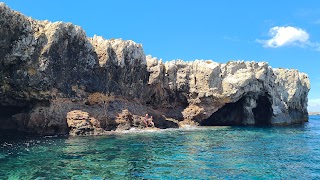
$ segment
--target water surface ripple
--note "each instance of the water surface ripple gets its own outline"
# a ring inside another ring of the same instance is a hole
[[[310,116],[309,123],[286,127],[205,127],[196,129],[174,130],[165,130],[157,132],[130,133],[118,135],[93,137],[8,137],[4,135],[0,136],[0,179],[136,179],[320,179],[320,116]]]

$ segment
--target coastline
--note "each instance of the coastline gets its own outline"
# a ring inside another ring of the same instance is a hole
[[[308,115],[320,115],[320,112],[308,112]]]
[[[310,84],[308,75],[295,69],[272,68],[267,62],[260,62],[239,60],[220,63],[209,60],[196,60],[187,62],[179,59],[165,62],[144,53],[143,46],[130,40],[116,39],[105,39],[99,36],[88,37],[82,28],[71,23],[42,21],[35,20],[9,8],[4,3],[0,3],[0,20],[3,24],[0,35],[3,40],[0,43],[1,48],[0,59],[4,62],[0,64],[1,73],[0,80],[0,116],[1,120],[0,129],[12,129],[44,135],[66,134],[81,135],[97,135],[106,131],[127,130],[133,127],[142,127],[141,121],[146,113],[153,116],[155,126],[159,128],[176,128],[182,125],[215,126],[237,126],[272,125],[279,126],[303,123],[308,121],[307,108],[307,99],[310,88]]]

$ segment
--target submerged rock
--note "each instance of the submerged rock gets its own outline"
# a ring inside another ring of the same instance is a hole
[[[42,21],[34,20],[10,9],[4,4],[0,3],[0,73],[0,128],[5,128],[44,134],[97,134],[102,131],[125,130],[135,127],[141,128],[140,122],[146,112],[153,116],[156,127],[160,128],[177,127],[182,124],[205,125],[284,125],[304,122],[308,120],[307,107],[307,97],[310,87],[308,76],[295,70],[281,69],[273,69],[265,62],[255,62],[231,61],[225,64],[217,63],[210,60],[196,60],[192,62],[185,62],[181,60],[170,61],[165,63],[149,55],[145,56],[142,46],[134,42],[117,39],[106,40],[99,36],[87,38],[85,33],[80,27],[70,23]]]

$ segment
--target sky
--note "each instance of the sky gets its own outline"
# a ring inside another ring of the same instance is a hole
[[[29,1],[3,0],[9,7],[35,19],[42,20],[71,22],[82,27],[90,38],[96,34],[107,39],[120,38],[127,40],[132,40],[143,45],[145,54],[149,54],[165,61],[176,59],[182,59],[186,61],[198,59],[210,59],[214,61],[224,63],[231,60],[260,61],[267,61],[273,67],[295,69],[308,74],[311,82],[311,89],[309,93],[309,111],[320,111],[320,32],[320,0],[314,0],[303,1],[299,0],[284,1],[274,0],[259,1],[255,0],[223,0],[218,1],[208,0],[129,0],[116,0],[112,1],[94,0],[87,1],[75,0],[59,0],[51,1],[35,0]]]

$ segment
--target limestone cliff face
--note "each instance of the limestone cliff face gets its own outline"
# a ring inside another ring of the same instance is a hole
[[[99,128],[106,130],[126,129],[133,126],[140,126],[139,122],[144,114],[148,113],[154,116],[155,125],[161,128],[176,127],[183,122],[203,125],[264,124],[285,124],[300,123],[307,120],[307,97],[310,86],[307,75],[296,70],[273,69],[264,62],[259,63],[238,61],[221,64],[210,61],[197,60],[192,62],[186,62],[179,60],[164,63],[144,54],[142,46],[132,41],[127,41],[119,39],[111,40],[106,40],[98,36],[87,38],[85,33],[81,28],[70,23],[42,21],[34,20],[15,11],[0,3],[0,112],[1,128],[5,128],[47,134],[68,133],[72,127],[67,124],[77,124],[66,119],[81,121],[76,118],[67,118],[71,111],[81,112],[99,123]],[[127,120],[118,120],[122,117],[133,117]],[[125,111],[127,116],[121,115]]]
[[[221,64],[211,61],[196,60],[192,62],[174,61],[163,63],[155,58],[147,56],[148,66],[150,73],[149,83],[153,86],[162,88],[152,88],[155,94],[155,99],[149,100],[152,102],[157,102],[153,105],[166,103],[169,105],[182,104],[179,106],[184,106],[181,112],[181,119],[190,119],[204,125],[221,125],[242,124],[246,125],[265,124],[286,124],[299,123],[307,121],[307,95],[310,88],[310,84],[307,75],[296,70],[277,69],[273,69],[264,62],[251,62],[235,61],[225,64]],[[175,94],[172,99],[170,99],[170,94]]]
[[[100,37],[87,38],[84,31],[80,27],[69,23],[41,21],[36,21],[10,9],[1,2],[0,7],[0,44],[1,48],[0,55],[0,83],[1,87],[0,96],[1,111],[0,116],[4,121],[8,121],[6,126],[16,127],[20,129],[35,132],[67,132],[68,128],[65,120],[67,112],[76,109],[84,109],[91,112],[94,106],[99,106],[95,115],[101,119],[106,119],[105,113],[99,110],[105,107],[109,97],[119,96],[131,99],[143,99],[144,93],[149,75],[146,65],[146,58],[143,52],[142,46],[131,41],[115,40],[105,40]],[[91,104],[88,99],[95,97],[97,92],[102,94],[98,102]]]

